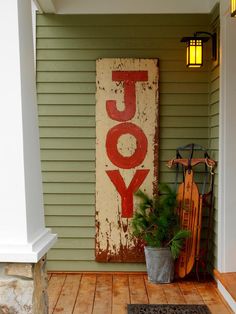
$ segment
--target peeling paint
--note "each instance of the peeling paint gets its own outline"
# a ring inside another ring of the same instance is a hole
[[[157,59],[99,59],[97,63],[96,119],[96,260],[100,262],[140,262],[144,261],[143,252],[143,244],[132,237],[130,233],[130,219],[132,214],[133,196],[125,195],[121,195],[122,191],[128,191],[132,184],[135,175],[143,175],[140,188],[150,194],[157,192],[158,159],[158,138],[159,134],[158,111],[158,85],[159,75]],[[107,141],[107,134],[112,137],[111,129],[118,133],[114,142]],[[140,134],[143,139],[141,147],[139,142]],[[141,157],[136,156],[140,148]],[[123,184],[123,189],[119,188],[117,184]],[[128,78],[120,81],[116,78]],[[124,203],[129,207],[124,210]],[[147,145],[144,141],[144,136],[147,140]],[[133,76],[135,81],[130,81]],[[121,131],[122,127],[126,131]]]

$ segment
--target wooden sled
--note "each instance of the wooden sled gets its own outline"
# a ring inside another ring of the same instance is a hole
[[[167,165],[170,169],[174,166],[178,167],[182,167],[184,177],[183,182],[179,184],[177,191],[177,199],[178,205],[177,212],[179,216],[180,226],[183,229],[190,230],[191,235],[185,242],[185,244],[176,263],[176,275],[181,278],[183,278],[190,273],[194,266],[196,261],[196,274],[199,279],[199,266],[200,244],[201,237],[202,215],[204,201],[207,195],[211,195],[211,199],[209,207],[210,217],[212,214],[213,195],[214,169],[216,166],[216,161],[210,159],[206,151],[200,146],[198,144],[196,150],[204,152],[204,158],[193,158],[194,148],[194,143],[183,147],[178,148],[176,158],[169,161]],[[206,181],[204,179],[202,193],[200,194],[197,184],[194,181],[194,177],[193,168],[199,164],[203,164],[205,168],[205,173],[209,173],[212,178],[212,181],[210,185],[210,192],[205,194]],[[180,154],[179,150],[184,150],[190,152],[189,158],[183,158]],[[209,243],[209,229],[206,242]],[[206,252],[208,249],[208,243],[206,246]],[[177,176],[176,178],[176,184],[178,183]],[[210,230],[210,224],[208,223],[209,228]],[[211,219],[209,218],[209,223]]]
[[[178,206],[178,211],[181,227],[183,229],[190,230],[191,236],[185,241],[185,245],[181,252],[178,260],[176,264],[176,273],[181,279],[191,272],[195,262],[195,258],[197,247],[199,247],[200,234],[199,221],[200,223],[199,214],[201,211],[202,202],[202,198],[199,194],[198,188],[193,179],[193,170],[187,170],[185,174],[185,178],[184,182],[180,184],[178,190],[177,194]]]

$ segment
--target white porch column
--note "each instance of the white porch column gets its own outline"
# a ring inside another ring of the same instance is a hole
[[[220,12],[221,36],[221,56],[220,79],[220,135],[219,182],[219,209],[218,224],[219,228],[218,233],[218,270],[221,272],[236,272],[236,39],[236,19],[230,16],[230,0],[220,0],[221,7]]]
[[[1,40],[0,59],[0,142],[1,146],[0,155],[0,262],[36,262],[45,254],[55,241],[56,237],[44,226],[44,215],[42,195],[42,183],[40,167],[39,135],[38,128],[34,64],[31,7],[31,0],[8,0],[1,3],[0,18],[0,36]]]

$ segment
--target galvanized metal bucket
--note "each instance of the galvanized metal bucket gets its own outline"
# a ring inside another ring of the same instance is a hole
[[[144,248],[145,254],[147,271],[148,275],[148,280],[153,283],[169,283],[173,281],[174,277],[174,261],[171,253],[170,248],[160,248],[150,247],[146,247]]]

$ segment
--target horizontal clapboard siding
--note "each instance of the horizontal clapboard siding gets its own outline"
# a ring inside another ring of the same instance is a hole
[[[210,86],[209,109],[209,147],[211,154],[212,158],[218,161],[219,155],[219,85],[220,75],[219,64],[213,64],[210,74]],[[215,171],[214,192],[214,211],[213,216],[211,237],[210,256],[210,265],[212,269],[217,267],[217,248],[218,226],[218,166]],[[219,8],[220,7],[216,6],[212,13],[211,20],[211,26],[213,30],[218,29],[219,33]]]
[[[193,142],[206,146],[208,145],[208,110],[209,80],[208,73],[209,57],[207,53],[204,68],[189,71],[185,66],[185,45],[179,42],[181,37],[190,35],[200,29],[207,29],[209,22],[209,15],[151,15],[79,16],[37,15],[37,81],[39,118],[45,211],[47,226],[58,234],[59,240],[48,255],[48,269],[53,270],[82,271],[127,271],[144,270],[144,264],[99,264],[94,261],[95,207],[95,95],[96,88],[95,81],[95,61],[99,58],[111,57],[160,58],[160,182],[174,183],[175,173],[166,167],[166,161],[174,156],[176,147]]]

